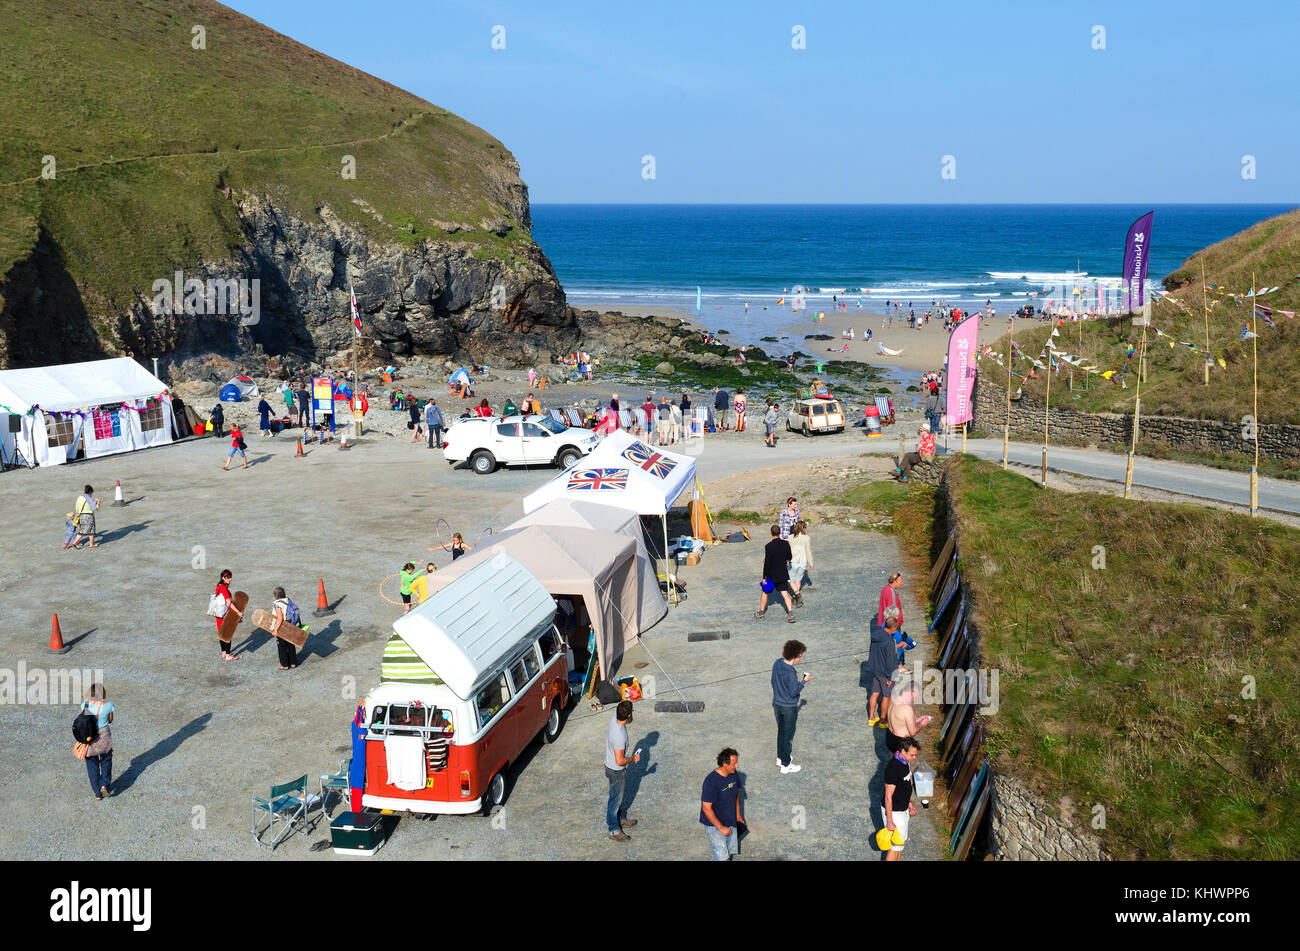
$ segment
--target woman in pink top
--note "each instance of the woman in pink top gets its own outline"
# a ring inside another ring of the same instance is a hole
[[[935,456],[935,439],[928,422],[923,422],[920,426],[916,451],[908,453],[902,458],[900,465],[896,467],[897,479],[902,482],[907,482],[912,468],[921,461],[932,462]]]

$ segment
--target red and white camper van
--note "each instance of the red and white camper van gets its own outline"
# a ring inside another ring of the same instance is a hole
[[[536,737],[550,743],[560,733],[562,709],[570,698],[566,647],[554,626],[555,602],[539,581],[512,557],[502,554],[474,568],[397,620],[383,659],[382,681],[365,699],[366,722],[364,807],[421,813],[485,813],[505,799],[505,770]]]

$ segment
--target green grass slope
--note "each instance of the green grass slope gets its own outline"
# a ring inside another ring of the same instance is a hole
[[[1300,856],[1300,688],[1300,599],[1292,569],[1300,560],[1300,531],[1271,522],[1185,505],[1130,502],[1110,496],[1042,490],[1028,479],[961,455],[948,468],[963,570],[981,637],[984,666],[1000,670],[1000,710],[988,719],[988,748],[999,770],[1025,780],[1054,804],[1068,797],[1075,822],[1088,829],[1095,803],[1105,806],[1104,846],[1119,857],[1153,859],[1280,859]],[[1097,545],[1105,548],[1105,568],[1096,570]]]
[[[375,237],[409,245],[427,238],[447,239],[450,231],[481,254],[505,257],[530,243],[524,193],[513,157],[486,132],[417,97],[316,52],[210,0],[115,0],[111,3],[47,0],[38,4],[7,4],[0,39],[0,179],[0,279],[30,252],[42,230],[51,238],[92,313],[113,311],[179,266],[224,258],[241,238],[225,188],[268,196],[289,213],[313,222],[321,205]],[[342,178],[344,155],[356,157],[356,179]],[[206,50],[191,47],[195,25],[206,28]],[[57,178],[40,178],[46,155],[57,161]]]
[[[1251,303],[1202,292],[1201,266],[1204,262],[1206,282],[1243,294],[1253,286],[1285,285],[1300,275],[1300,209],[1260,223],[1196,254],[1165,279],[1165,286],[1191,313],[1168,301],[1157,301],[1152,310],[1152,325],[1177,340],[1205,347],[1204,301],[1208,296],[1210,349],[1217,353],[1232,344],[1226,369],[1214,363],[1208,386],[1204,384],[1204,356],[1147,330],[1148,376],[1142,387],[1142,414],[1234,420],[1252,412],[1252,342],[1240,343],[1241,328],[1251,315]],[[1259,321],[1259,422],[1300,424],[1300,319],[1275,315],[1276,330]],[[1122,368],[1128,347],[1139,347],[1142,333],[1127,317],[1063,325],[1055,344],[1062,351],[1087,357],[1102,370]],[[1096,376],[1074,371],[1075,389],[1067,392],[1068,363],[1052,381],[1052,404],[1084,411],[1132,413],[1137,369],[1136,355],[1130,362],[1126,390]],[[1037,357],[1052,329],[1040,325],[1022,332],[1027,323],[1021,320],[1015,339],[1027,354]],[[1300,312],[1300,283],[1259,300],[1274,309]],[[999,387],[1003,378],[995,363],[981,359],[983,381]],[[1039,370],[1039,380],[1014,380],[1040,399],[1045,396],[1046,376]],[[1003,335],[991,345],[1006,359],[1005,321],[991,329]],[[1016,360],[1014,370],[1027,374],[1029,364]]]

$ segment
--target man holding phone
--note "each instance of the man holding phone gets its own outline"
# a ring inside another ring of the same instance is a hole
[[[604,768],[609,787],[606,818],[609,838],[615,841],[624,842],[631,840],[623,829],[635,826],[638,821],[627,818],[624,797],[627,764],[640,762],[640,749],[631,757],[627,756],[628,739],[627,726],[633,719],[633,703],[625,700],[618,703],[615,713],[608,726]]]
[[[789,640],[784,644],[782,656],[774,662],[772,673],[773,704],[777,725],[777,763],[783,775],[800,771],[802,767],[792,762],[792,743],[797,721],[801,691],[810,679],[810,674],[798,674],[793,668],[802,661],[807,646],[797,640]]]

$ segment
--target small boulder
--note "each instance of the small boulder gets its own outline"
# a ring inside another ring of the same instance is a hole
[[[658,373],[664,375],[671,375],[676,371],[672,363],[665,361],[656,365],[655,370]]]

